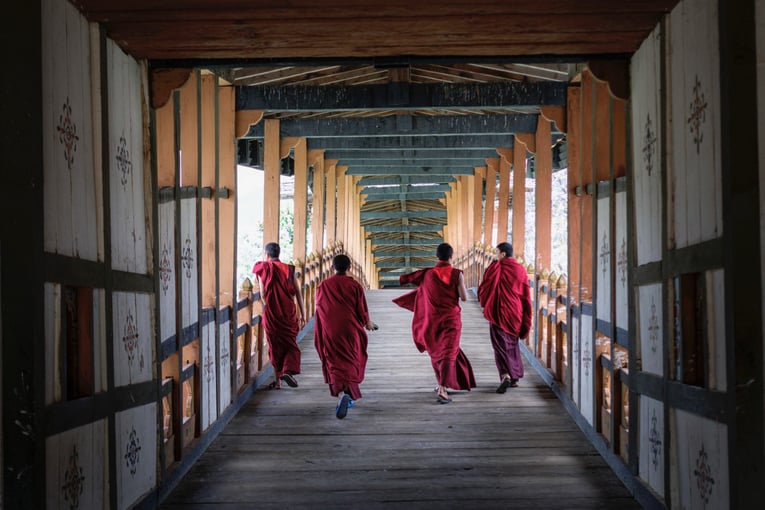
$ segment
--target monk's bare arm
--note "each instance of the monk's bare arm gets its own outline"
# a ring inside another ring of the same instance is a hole
[[[301,327],[305,324],[305,320],[306,314],[302,291],[297,275],[293,276],[293,284],[295,288],[296,292],[296,296],[298,304],[298,308],[300,315],[298,321]]]
[[[464,280],[463,274],[461,273],[460,272],[459,279],[459,283],[458,288],[459,296],[462,301],[466,301],[467,299],[467,292]]]

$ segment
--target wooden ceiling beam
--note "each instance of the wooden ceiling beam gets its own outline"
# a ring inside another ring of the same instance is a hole
[[[510,107],[520,109],[526,107],[561,106],[566,104],[567,82],[536,82],[530,83],[514,82],[426,84],[396,82],[388,85],[322,86],[304,86],[300,85],[278,86],[237,86],[236,91],[236,110],[266,110],[270,112],[369,110],[449,109]],[[529,109],[530,113],[537,110]]]

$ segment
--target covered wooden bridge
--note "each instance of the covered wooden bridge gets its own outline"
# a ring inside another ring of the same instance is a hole
[[[762,277],[763,195],[760,189],[765,47],[761,2],[712,0],[411,2],[348,2],[176,1],[44,0],[5,8],[12,20],[0,43],[7,69],[23,70],[24,78],[4,76],[3,176],[6,189],[0,249],[2,412],[0,506],[9,508],[378,507],[555,507],[754,508],[765,497],[765,421]],[[262,244],[288,235],[310,316],[317,286],[328,275],[333,254],[348,253],[383,328],[373,334],[366,396],[348,420],[336,420],[312,350],[312,323],[301,333],[306,360],[300,389],[263,392],[270,375],[258,290],[238,274],[246,224],[262,221]],[[464,345],[479,370],[479,388],[448,406],[435,406],[427,360],[411,349],[406,314],[390,305],[400,273],[431,265],[436,244],[449,241],[470,288],[477,286],[497,242],[511,240],[533,286],[534,327],[525,344],[528,376],[519,390],[497,396],[485,324],[475,301],[464,304]],[[239,179],[247,171],[262,175],[263,192],[245,195]],[[291,222],[284,221],[282,184],[293,183]],[[258,219],[241,213],[243,203],[256,206]]]

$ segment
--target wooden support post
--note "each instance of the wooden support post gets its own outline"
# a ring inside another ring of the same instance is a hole
[[[567,97],[568,111],[567,118],[576,120],[570,123],[568,134],[568,200],[569,204],[568,213],[568,219],[569,231],[568,236],[569,264],[568,268],[570,297],[576,304],[580,302],[579,290],[581,283],[581,255],[580,248],[582,228],[582,213],[581,209],[582,201],[579,192],[582,184],[580,159],[581,147],[581,89],[577,87],[569,87]],[[573,359],[570,352],[569,359]]]
[[[510,162],[500,158],[499,179],[498,206],[496,215],[497,231],[496,236],[492,244],[495,245],[501,242],[506,242],[511,241],[508,225],[509,219],[510,197]],[[521,149],[514,149],[517,151],[526,152]],[[515,246],[513,242],[514,248],[515,252]]]
[[[324,202],[325,196],[324,173],[324,150],[311,150],[309,153],[309,161],[313,168],[313,187],[312,191],[313,197],[312,218],[311,222],[312,236],[312,251],[320,256],[322,252],[324,232]]]
[[[485,181],[486,185],[484,209],[484,229],[482,241],[485,245],[495,246],[494,224],[495,218],[499,215],[495,215],[496,181],[496,176],[499,169],[499,158],[487,158],[487,164],[486,177]]]
[[[512,230],[512,243],[514,250],[514,255],[518,256],[522,255],[527,259],[525,252],[525,196],[526,188],[525,184],[526,172],[526,148],[516,134],[516,144],[514,148],[513,177],[513,194],[512,209],[513,213]]]
[[[327,244],[333,244],[336,240],[336,226],[337,182],[337,166],[338,160],[325,160],[326,176],[326,194],[325,198],[326,216],[326,234]]]
[[[307,214],[307,175],[308,171],[307,152],[307,142],[305,138],[301,138],[299,142],[294,146],[294,237],[293,258],[298,261],[305,262],[306,254]]]
[[[539,267],[551,269],[551,254],[552,245],[551,232],[552,182],[552,153],[550,145],[551,135],[551,123],[540,116],[537,123],[536,142],[537,149],[535,170],[536,174],[535,199],[536,211],[536,239],[535,243],[536,259]]]
[[[264,193],[263,216],[264,231],[263,242],[264,246],[270,242],[279,242],[280,187],[280,121],[276,119],[266,119],[264,129]]]
[[[337,208],[336,241],[341,241],[344,245],[345,250],[348,251],[348,221],[349,215],[348,207],[349,203],[346,195],[347,187],[347,179],[346,172],[349,166],[341,165],[336,166],[337,190]]]
[[[235,306],[238,289],[240,282],[236,282],[236,200],[234,192],[227,195],[217,197],[219,214],[218,220],[219,296],[219,306]],[[217,149],[218,157],[218,172],[217,188],[222,191],[230,191],[236,189],[236,169],[235,152],[223,149],[235,146],[234,122],[235,88],[230,86],[218,88],[219,92],[218,125],[218,145]]]
[[[471,199],[473,203],[473,216],[471,241],[471,246],[482,241],[483,208],[483,187],[485,175],[486,175],[487,167],[475,167],[476,172],[474,180],[473,191]]]

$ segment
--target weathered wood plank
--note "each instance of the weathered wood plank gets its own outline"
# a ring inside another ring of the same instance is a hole
[[[513,508],[639,508],[566,413],[560,403],[537,375],[528,371],[520,386],[501,396],[494,392],[498,379],[488,335],[488,325],[474,299],[463,304],[462,346],[473,366],[478,386],[472,392],[454,392],[452,405],[437,405],[433,391],[435,382],[428,356],[417,351],[411,340],[411,314],[390,302],[403,290],[382,290],[367,292],[372,318],[382,329],[369,334],[369,361],[362,389],[364,396],[342,421],[334,417],[336,399],[330,396],[310,336],[302,342],[303,364],[299,388],[256,392],[164,503],[162,509],[251,506],[261,508],[336,507],[373,508],[505,508],[511,500]],[[556,489],[549,490],[552,478]]]

